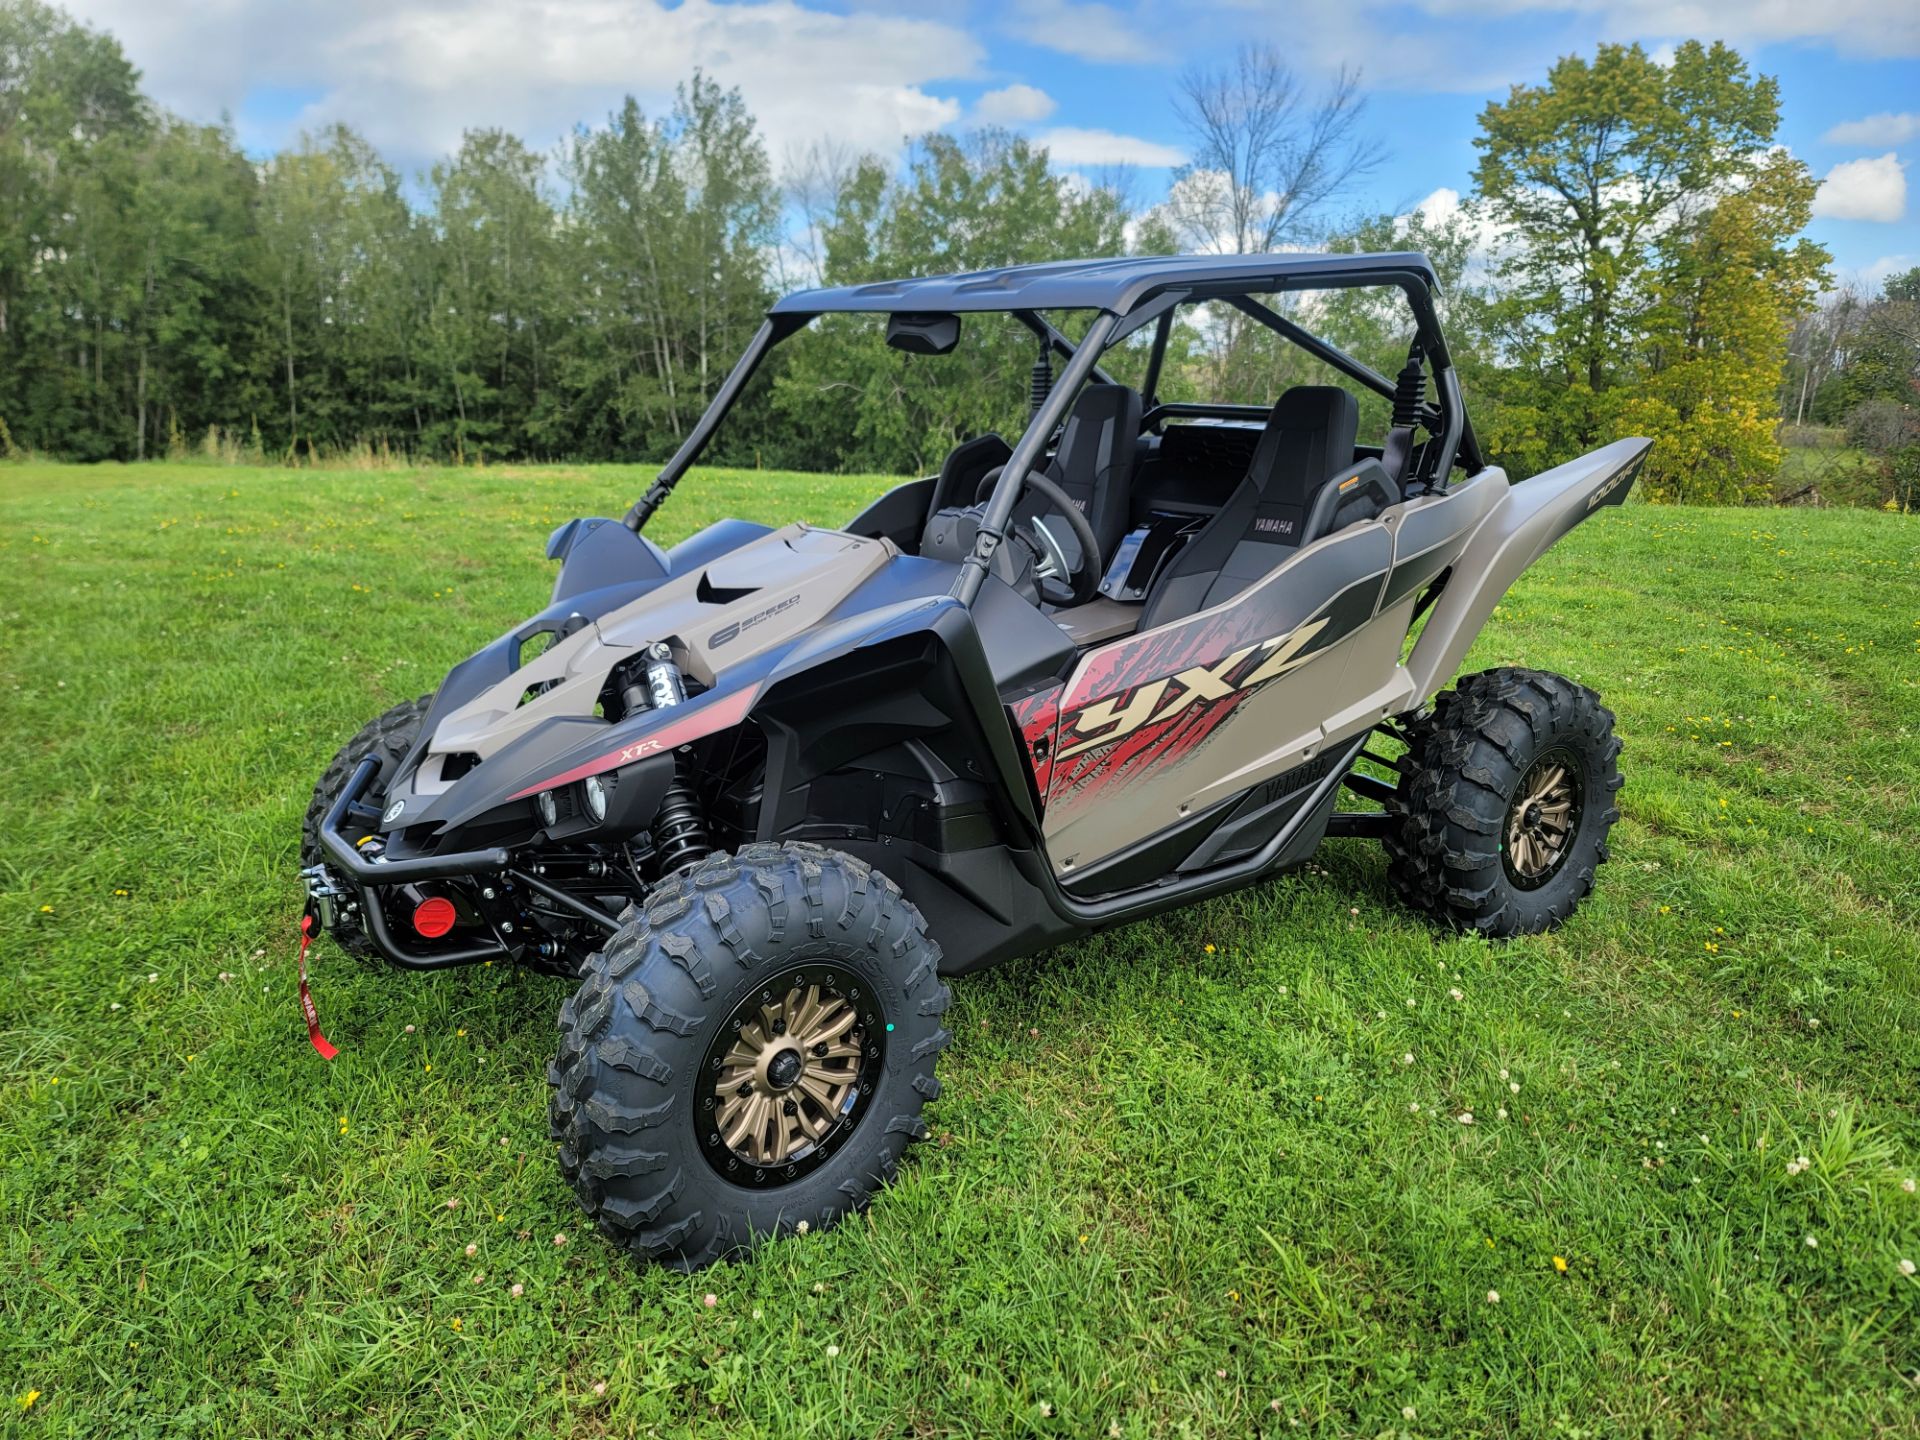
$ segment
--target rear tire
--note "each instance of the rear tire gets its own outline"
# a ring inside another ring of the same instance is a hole
[[[425,696],[398,704],[368,723],[335,755],[316,786],[303,823],[299,862],[303,868],[327,862],[319,837],[320,824],[339,797],[355,769],[370,754],[378,753],[383,760],[383,775],[391,776],[398,763],[409,753],[418,737],[433,697]],[[375,949],[356,918],[342,918],[331,932],[336,942],[349,953],[365,958],[375,956]],[[365,798],[376,805],[383,792],[376,788]]]
[[[863,1205],[890,1179],[907,1144],[927,1134],[921,1107],[940,1093],[933,1066],[952,1036],[939,1022],[951,999],[937,975],[940,954],[919,913],[892,881],[853,857],[805,844],[757,844],[710,857],[690,873],[661,884],[584,967],[582,985],[561,1009],[559,1051],[549,1068],[550,1126],[562,1172],[602,1234],[638,1257],[690,1271],[803,1225],[824,1230]],[[803,1033],[800,1019],[838,1005],[840,1030],[783,1058],[778,1048]],[[823,1086],[810,1058],[843,1048],[847,1056],[818,1062],[843,1068]],[[733,1056],[744,1049],[768,1058],[752,1075],[736,1067]],[[757,1133],[743,1111],[763,1099],[767,1107]],[[807,1099],[831,1093],[830,1107]]]
[[[1465,677],[1437,700],[1433,716],[1412,723],[1395,795],[1386,806],[1395,823],[1387,839],[1390,880],[1405,903],[1457,927],[1498,939],[1544,931],[1564,922],[1593,888],[1597,866],[1608,858],[1608,833],[1619,815],[1613,797],[1623,784],[1617,762],[1622,745],[1613,732],[1614,717],[1594,692],[1560,675],[1505,667]]]

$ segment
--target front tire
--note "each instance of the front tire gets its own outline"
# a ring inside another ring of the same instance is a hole
[[[580,989],[561,1007],[559,1052],[549,1068],[551,1128],[562,1172],[598,1228],[617,1245],[649,1260],[690,1271],[807,1224],[823,1230],[862,1205],[891,1177],[906,1145],[927,1133],[920,1109],[940,1093],[934,1062],[952,1038],[939,1022],[951,999],[937,975],[940,953],[917,910],[892,881],[853,857],[805,844],[758,844],[709,858],[689,874],[664,882],[586,964]]]
[[[1387,840],[1390,880],[1405,902],[1459,928],[1497,939],[1544,931],[1564,922],[1593,887],[1597,866],[1608,858],[1608,833],[1619,815],[1613,797],[1623,784],[1617,763],[1622,744],[1613,733],[1613,716],[1594,692],[1560,675],[1505,667],[1465,677],[1437,700],[1432,718],[1413,723],[1396,793],[1386,807],[1394,823]]]

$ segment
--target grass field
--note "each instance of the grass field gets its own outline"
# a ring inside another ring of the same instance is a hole
[[[1629,789],[1598,893],[1563,932],[1498,948],[1437,934],[1390,903],[1377,846],[1331,841],[1311,871],[959,983],[934,1135],[864,1218],[694,1277],[638,1271],[585,1228],[544,1141],[545,1068],[562,983],[496,967],[414,979],[315,947],[317,996],[337,1062],[309,1050],[293,996],[296,831],[314,776],[344,736],[545,601],[547,531],[574,513],[619,513],[647,477],[618,468],[369,473],[0,466],[0,1364],[6,1435],[134,1436],[1568,1436],[1920,1436],[1920,1208],[1920,519],[1866,512],[1607,510],[1522,580],[1483,637],[1468,668],[1518,660],[1595,685],[1618,712]],[[664,540],[725,514],[839,520],[880,482],[717,471],[690,481],[657,519]]]

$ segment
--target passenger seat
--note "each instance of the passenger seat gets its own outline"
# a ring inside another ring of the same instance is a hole
[[[1350,392],[1332,386],[1300,386],[1287,390],[1272,408],[1247,473],[1226,503],[1158,576],[1144,604],[1139,630],[1147,630],[1224,602],[1273,569],[1309,536],[1304,535],[1317,495],[1326,482],[1353,465],[1359,406]]]

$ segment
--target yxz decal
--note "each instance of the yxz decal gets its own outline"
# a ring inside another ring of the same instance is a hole
[[[1221,700],[1255,688],[1306,662],[1314,651],[1313,641],[1328,629],[1329,620],[1323,617],[1282,635],[1237,649],[1215,664],[1194,666],[1149,682],[1119,695],[1103,698],[1067,716],[1061,726],[1061,741],[1055,758],[1058,762],[1127,736],[1147,724],[1173,720],[1197,702]]]

